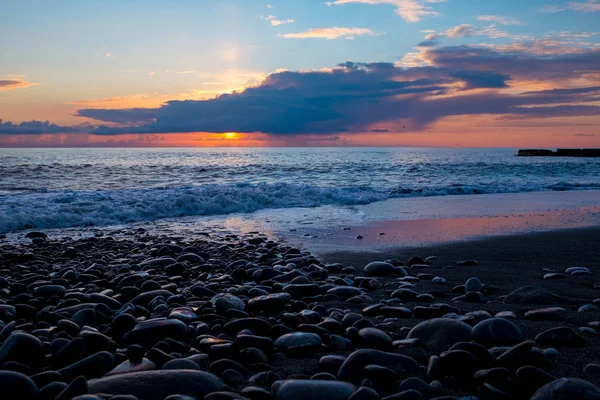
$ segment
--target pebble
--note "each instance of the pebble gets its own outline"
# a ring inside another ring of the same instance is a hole
[[[216,233],[188,238],[151,235],[145,231],[134,230],[115,240],[108,235],[77,239],[37,237],[22,244],[2,243],[0,254],[3,272],[0,283],[0,384],[4,387],[20,386],[19,398],[95,400],[149,400],[236,399],[263,400],[316,397],[325,400],[431,399],[449,392],[496,399],[529,397],[557,378],[548,372],[575,348],[594,342],[600,330],[600,321],[590,321],[600,305],[600,299],[576,304],[543,288],[529,286],[512,291],[484,283],[474,276],[456,287],[455,276],[435,276],[444,264],[431,266],[435,259],[416,256],[405,262],[396,259],[370,262],[362,270],[341,264],[326,264],[306,252],[257,234]],[[565,270],[565,285],[593,285],[585,279],[575,279],[576,275],[588,275],[590,270],[575,267]],[[592,364],[579,370],[596,381],[600,369]],[[563,319],[568,326],[541,331],[554,325],[537,320]],[[502,310],[502,302],[517,305],[518,311]],[[525,340],[523,333],[537,332],[536,342]],[[452,267],[478,264],[468,260]]]
[[[35,399],[38,395],[38,386],[27,376],[21,373],[5,370],[0,370],[0,387],[2,391],[2,399],[7,400],[12,400]]]
[[[408,276],[408,273],[400,266],[397,267],[389,263],[385,262],[376,261],[370,263],[365,266],[363,272],[365,276],[374,277],[383,277],[394,274],[401,276]]]
[[[203,399],[207,394],[221,390],[223,382],[213,374],[207,372],[187,370],[162,370],[160,371],[146,371],[112,376],[88,381],[89,391],[93,394],[99,393],[106,394],[117,394],[126,393],[145,400],[162,400],[171,395],[181,394]]]
[[[555,327],[542,332],[535,337],[535,341],[541,345],[557,347],[584,347],[585,343],[584,338],[571,328],[569,327]]]
[[[320,336],[316,334],[312,333],[304,332],[295,332],[280,336],[275,342],[274,345],[279,349],[285,351],[289,350],[295,347],[305,347],[303,348],[317,347],[321,346],[322,340]]]
[[[490,318],[480,322],[473,327],[471,332],[471,336],[473,340],[483,345],[488,347],[506,345],[512,345],[521,342],[523,338],[523,335],[520,328],[515,324],[507,319],[499,318]]]
[[[546,307],[548,308],[543,308],[527,311],[524,315],[525,319],[536,320],[559,320],[565,318],[567,311],[565,308],[559,307]]]
[[[373,364],[394,369],[398,372],[403,371],[414,373],[418,372],[418,365],[415,360],[408,356],[371,349],[359,349],[350,354],[345,360],[339,369],[337,375],[340,380],[351,382],[359,382],[363,379],[364,367]]]
[[[525,286],[515,290],[505,297],[504,303],[509,304],[523,304],[527,305],[534,304],[547,305],[562,304],[566,304],[570,303],[570,300],[549,291],[543,288],[532,286]]]
[[[349,383],[329,380],[316,380],[290,379],[289,380],[279,381],[274,383],[273,388],[276,400],[306,400],[307,396],[312,400],[348,400],[355,391],[355,386]]]
[[[600,388],[585,380],[573,378],[559,378],[543,386],[534,393],[530,400],[600,400]]]
[[[468,341],[471,339],[471,327],[463,322],[448,318],[434,318],[420,323],[411,329],[407,336],[408,339],[417,338],[426,348],[434,350],[445,350],[457,342]]]

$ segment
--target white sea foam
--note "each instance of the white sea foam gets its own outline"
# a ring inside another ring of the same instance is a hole
[[[24,193],[0,196],[0,233],[29,228],[61,228],[81,226],[103,226],[173,217],[213,215],[236,213],[248,213],[268,208],[315,207],[325,205],[339,205],[344,206],[366,204],[391,198],[467,194],[498,193],[551,190],[571,190],[576,188],[564,184],[543,188],[530,186],[522,187],[457,186],[409,190],[379,191],[363,187],[329,188],[283,184],[237,184],[233,185],[208,185],[192,187],[109,191],[71,191]],[[590,185],[582,188],[598,188],[598,185]]]
[[[62,228],[84,226],[101,226],[154,220],[160,218],[248,213],[263,209],[336,205],[344,206],[366,204],[391,198],[493,193],[600,189],[600,159],[554,158],[532,158],[516,157],[514,150],[450,149],[366,149],[362,148],[334,149],[291,149],[0,149],[0,233],[28,228]]]

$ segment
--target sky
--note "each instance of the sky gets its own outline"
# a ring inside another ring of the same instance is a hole
[[[52,0],[3,0],[0,16],[0,147],[121,146],[418,146],[487,147],[600,147],[600,0],[264,0]]]

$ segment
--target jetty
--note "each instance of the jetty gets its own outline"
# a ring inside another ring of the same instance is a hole
[[[545,149],[518,149],[518,156],[533,157],[600,157],[600,149],[557,149],[556,151]]]

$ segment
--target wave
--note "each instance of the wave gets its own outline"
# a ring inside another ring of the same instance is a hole
[[[54,191],[0,195],[0,232],[10,232],[24,229],[61,228],[89,226],[104,226],[147,221],[164,218],[214,215],[236,213],[248,213],[268,208],[315,207],[325,205],[358,205],[381,201],[391,198],[472,194],[599,189],[600,184],[594,182],[586,183],[559,182],[542,187],[522,185],[518,186],[494,183],[478,185],[452,185],[414,189],[400,187],[393,190],[379,190],[364,186],[338,188],[287,184],[258,184],[208,185],[187,187],[109,191]]]

